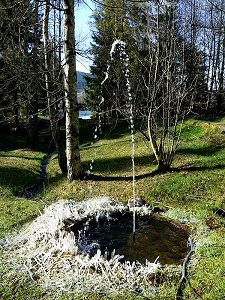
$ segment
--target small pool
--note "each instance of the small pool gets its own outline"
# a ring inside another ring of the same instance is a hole
[[[115,249],[115,253],[125,256],[120,262],[129,261],[131,262],[138,261],[143,264],[147,261],[154,262],[158,256],[160,264],[181,264],[188,251],[187,246],[188,234],[182,227],[178,227],[162,219],[146,216],[144,217],[136,216],[136,225],[135,244],[133,241],[133,236],[132,232],[133,228],[132,217],[132,213],[115,213],[107,217],[101,218],[97,221],[94,219],[89,219],[84,223],[71,227],[75,234],[78,246],[81,250],[93,256],[99,248],[103,254],[106,253],[109,259],[113,250]]]

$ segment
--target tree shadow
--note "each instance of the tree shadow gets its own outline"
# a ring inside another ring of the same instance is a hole
[[[107,176],[92,174],[92,173],[86,177],[87,181],[89,179],[95,181],[124,181],[129,182],[133,181],[133,176]],[[162,173],[157,170],[153,170],[153,171],[144,174],[138,175],[135,176],[135,180],[138,180],[146,178],[155,176],[156,175]]]
[[[135,158],[135,164],[139,166],[146,166],[146,164],[155,165],[155,169],[150,172],[138,175],[135,176],[135,180],[139,180],[153,177],[157,175],[163,174],[178,173],[186,171],[191,172],[205,171],[216,170],[220,170],[225,169],[225,164],[217,164],[213,166],[194,166],[188,165],[177,168],[171,168],[171,170],[165,171],[158,171],[154,155],[149,156],[141,156]],[[131,171],[131,157],[127,156],[122,157],[111,158],[101,159],[97,159],[94,163],[94,171],[101,173],[106,173],[106,165],[109,170],[116,172],[121,171]],[[99,175],[94,173],[84,176],[83,180],[104,181],[121,181],[130,182],[134,179],[132,175],[128,176],[116,175]],[[56,184],[65,178],[65,175],[59,174],[49,179],[49,184]],[[84,170],[88,170],[87,164],[89,163],[86,161],[82,162]]]
[[[82,144],[80,148],[86,150],[93,149],[97,149],[101,147],[100,145],[96,145],[95,143],[91,142],[87,142],[84,144]]]
[[[222,170],[225,169],[225,164],[216,164],[218,165],[210,166],[183,166],[182,168],[182,166],[178,168],[172,168],[171,171],[174,172],[178,173],[181,172],[186,171],[190,172],[203,171],[218,170]]]
[[[1,132],[0,135],[0,151],[4,151],[4,152],[17,150],[18,149],[28,149],[34,151],[40,151],[46,153],[48,152],[51,139],[52,138],[47,137],[43,138],[44,137],[40,138],[45,140],[43,141],[37,141],[37,143],[33,144],[28,144],[26,136],[19,133],[13,132],[11,132],[4,136]]]
[[[93,168],[98,172],[103,173],[109,173],[114,172],[112,173],[121,172],[131,172],[132,170],[132,163],[131,156],[120,156],[122,157],[103,158],[99,158],[95,160],[93,164]],[[155,160],[154,155],[145,155],[141,156],[135,157],[135,165],[141,167],[141,166],[152,165],[156,164]],[[83,163],[84,169],[88,169],[88,161],[84,161]]]
[[[156,176],[157,175],[163,174],[178,173],[185,171],[191,172],[211,170],[221,170],[225,168],[225,164],[219,164],[217,165],[212,167],[202,166],[184,167],[178,168],[171,168],[171,170],[165,171],[160,171],[156,169],[148,173],[143,174],[135,176],[135,180],[139,180]],[[129,182],[133,180],[133,176],[111,176],[97,175],[92,173],[85,179],[89,179],[95,181],[127,181]]]
[[[15,133],[9,133],[11,134],[7,135],[0,134],[0,151],[12,151],[17,149],[26,148],[27,146],[26,142],[25,141],[24,137]]]
[[[31,184],[35,181],[37,177],[37,173],[33,172],[29,170],[19,168],[15,167],[8,167],[0,166],[0,174],[1,172],[0,181],[0,186],[3,186],[8,188],[12,190],[12,194],[13,193],[21,191],[27,186]]]
[[[119,122],[115,125],[114,123],[102,125],[102,133],[98,137],[99,140],[103,140],[107,139],[108,140],[112,140],[117,139],[124,136],[125,135],[129,134],[128,122]],[[91,145],[94,141],[94,132],[97,125],[98,128],[98,122],[96,121],[95,123],[91,122],[84,122],[80,124],[80,144],[83,145],[87,144]]]
[[[185,154],[194,155],[205,156],[205,157],[214,155],[215,154],[221,150],[223,149],[221,144],[211,144],[207,146],[196,147],[198,148],[190,147],[181,147],[177,149],[176,153],[179,154]]]
[[[63,180],[66,176],[67,175],[60,173],[62,174],[58,174],[53,177],[52,177],[48,179],[48,184],[50,185],[54,185],[58,183]]]

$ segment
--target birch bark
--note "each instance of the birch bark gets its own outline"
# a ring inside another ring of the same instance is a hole
[[[64,56],[65,61],[64,66],[64,77],[65,99],[66,125],[66,143],[67,165],[67,178],[70,183],[73,179],[80,178],[81,174],[80,152],[79,147],[79,125],[78,108],[76,88],[76,66],[75,59],[76,55],[75,50],[75,27],[74,4],[74,0],[63,0],[64,32]]]
[[[61,135],[60,129],[58,126],[58,113],[57,104],[53,96],[54,93],[53,88],[53,82],[51,71],[53,67],[52,64],[52,55],[51,50],[52,52],[51,46],[49,42],[49,34],[48,36],[49,26],[48,27],[49,22],[50,4],[47,0],[45,3],[43,21],[43,35],[45,66],[45,81],[48,103],[49,117],[51,126],[52,136],[58,151],[58,162],[62,173],[66,173],[67,171],[66,154],[65,149],[64,142]]]

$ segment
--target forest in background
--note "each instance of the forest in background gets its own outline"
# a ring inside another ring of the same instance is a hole
[[[120,0],[93,1],[96,5],[92,20],[92,43],[89,52],[82,51],[79,42],[74,40],[74,10],[77,5],[87,5],[81,1],[62,1],[58,0],[46,1],[2,1],[0,10],[1,18],[0,47],[1,84],[0,99],[0,130],[14,130],[24,132],[31,144],[37,142],[40,120],[44,116],[50,120],[52,136],[59,153],[59,164],[62,172],[67,173],[69,180],[82,176],[79,154],[79,133],[77,97],[75,91],[76,82],[75,69],[75,55],[91,55],[93,60],[91,70],[93,77],[87,78],[86,101],[88,108],[102,115],[105,122],[125,118],[132,128],[130,117],[131,105],[136,130],[140,131],[153,150],[159,169],[166,170],[170,169],[179,140],[180,132],[180,125],[187,116],[221,116],[224,112],[225,27],[224,17],[225,1],[195,0],[142,1]],[[110,59],[110,50],[115,40],[124,42],[124,48],[118,43]],[[75,161],[71,172],[69,165]],[[108,69],[108,79],[104,80]],[[67,159],[70,152],[73,158]],[[68,37],[73,41],[68,43]],[[74,123],[69,124],[66,120]],[[129,91],[127,86],[129,81]]]
[[[105,118],[125,118],[132,127],[130,120],[131,107],[136,130],[141,132],[149,145],[153,150],[159,170],[170,170],[179,141],[181,125],[185,118],[192,117],[220,116],[224,114],[224,74],[225,52],[225,39],[224,14],[225,4],[223,0],[213,1],[183,0],[157,1],[109,1],[105,0],[103,5],[99,5],[94,15],[93,41],[91,51],[94,61],[91,71],[95,78],[87,79],[87,96],[86,101],[97,110],[105,112]],[[111,48],[115,39],[122,41],[125,45],[118,43],[112,54]],[[101,84],[106,73],[108,73],[103,85]]]

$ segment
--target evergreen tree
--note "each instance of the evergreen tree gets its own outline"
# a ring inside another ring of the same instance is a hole
[[[92,51],[91,52],[94,58],[94,62],[90,72],[95,76],[92,78],[86,78],[87,82],[86,94],[87,94],[86,100],[89,106],[90,104],[94,109],[98,109],[98,105],[101,100],[101,95],[105,99],[104,104],[104,111],[107,111],[111,116],[115,115],[115,111],[122,113],[122,109],[121,109],[126,102],[126,82],[124,76],[124,66],[121,64],[120,53],[117,48],[113,54],[113,59],[110,58],[110,52],[112,45],[115,40],[121,40],[126,43],[127,51],[130,53],[132,38],[127,12],[126,1],[119,0],[121,1],[112,0],[114,1],[105,0],[102,6],[100,6],[93,16],[96,30],[93,35]],[[105,82],[103,86],[101,86],[101,82],[105,79],[108,65],[109,67],[108,79]]]
[[[0,103],[2,114],[1,123],[4,123],[11,127],[19,128],[21,124],[25,124],[29,141],[33,143],[37,138],[37,114],[38,104],[37,102],[41,88],[41,84],[37,79],[41,77],[39,73],[42,67],[41,60],[42,53],[40,46],[40,27],[38,27],[38,18],[37,1],[32,2],[26,1],[22,2],[18,8],[17,1],[12,0],[2,3],[3,7],[0,11],[1,16],[0,33],[1,70],[2,71],[1,84],[1,103]]]

